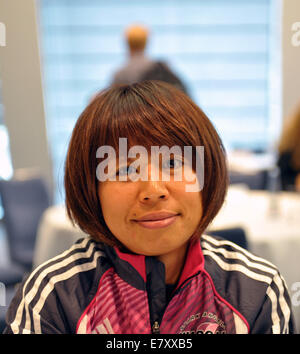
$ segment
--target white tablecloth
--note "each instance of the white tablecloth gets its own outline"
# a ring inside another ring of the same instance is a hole
[[[247,174],[255,174],[261,171],[266,170],[270,170],[275,167],[276,163],[276,155],[274,152],[266,153],[254,153],[247,151],[238,150],[234,151],[227,151],[227,157],[228,167],[231,172],[235,172]]]
[[[276,195],[272,195],[268,192],[260,191],[251,191],[244,187],[236,185],[229,188],[228,194],[223,207],[211,225],[209,229],[220,229],[240,226],[245,230],[251,252],[268,260],[277,266],[287,283],[292,299],[297,295],[292,290],[292,285],[300,281],[300,194],[286,192],[282,192]],[[67,217],[63,206],[55,206],[48,209],[44,214],[38,231],[34,263],[36,266],[66,250],[78,239],[86,236],[83,232],[73,226]],[[300,330],[300,305],[296,306],[294,301],[293,311],[295,315],[298,330]],[[300,293],[296,300],[300,301]]]
[[[65,207],[63,206],[52,206],[45,211],[42,218],[38,229],[33,263],[35,268],[42,263],[70,248],[78,239],[87,236],[78,228],[73,226],[66,214]]]
[[[246,188],[241,186],[232,186],[229,190],[226,200],[223,207],[211,225],[209,229],[216,229],[240,226],[245,230],[248,239],[250,250],[254,253],[267,259],[276,265],[289,283],[300,281],[300,194],[286,192],[282,192],[275,194],[263,191],[250,191]]]

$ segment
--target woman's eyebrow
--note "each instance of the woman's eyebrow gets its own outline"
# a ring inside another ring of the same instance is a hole
[[[139,158],[137,157],[133,157],[135,158],[129,157],[127,157],[127,160],[116,158],[116,164],[118,167],[119,163],[122,165],[126,164],[128,165],[137,160]]]

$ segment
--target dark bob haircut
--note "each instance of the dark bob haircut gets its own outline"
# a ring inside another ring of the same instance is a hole
[[[68,215],[71,221],[96,240],[112,246],[121,246],[119,242],[110,231],[104,220],[97,191],[99,182],[96,175],[96,169],[99,161],[96,157],[96,151],[100,146],[109,145],[118,153],[119,138],[124,137],[128,139],[128,146],[141,145],[148,149],[152,146],[166,146],[171,147],[175,145],[183,146],[204,146],[204,165],[205,177],[202,192],[203,216],[193,237],[198,239],[218,212],[224,201],[228,185],[228,177],[224,147],[218,134],[210,121],[202,110],[185,94],[169,84],[157,81],[145,81],[140,83],[112,87],[97,94],[80,116],[74,128],[68,150],[65,167],[65,178],[66,206]]]

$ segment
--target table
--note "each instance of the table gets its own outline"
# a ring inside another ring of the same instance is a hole
[[[261,171],[270,170],[274,168],[276,164],[277,157],[275,152],[259,153],[254,153],[249,151],[237,150],[227,151],[227,159],[228,167],[229,171],[234,172],[248,174],[255,174]]]
[[[225,202],[219,213],[210,226],[210,229],[219,229],[240,226],[245,230],[249,244],[250,251],[269,260],[278,266],[283,275],[291,282],[300,281],[300,194],[288,192],[271,193],[267,191],[251,191],[243,186],[230,186]],[[293,258],[295,268],[291,269],[291,261]]]

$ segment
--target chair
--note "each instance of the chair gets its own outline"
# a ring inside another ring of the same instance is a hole
[[[264,170],[263,170],[253,174],[247,174],[231,171],[229,172],[229,176],[230,184],[238,184],[242,183],[247,185],[251,190],[266,190],[268,186],[268,171]]]
[[[245,231],[241,228],[239,227],[235,227],[237,228],[231,228],[215,230],[206,231],[206,234],[214,236],[218,236],[226,240],[230,241],[247,250],[249,249]]]
[[[22,281],[27,272],[31,271],[32,267],[35,245],[37,230],[41,216],[51,203],[48,191],[43,179],[36,177],[24,179],[0,180],[0,193],[4,215],[3,221],[6,232],[8,246],[10,259],[10,263],[6,266],[0,266],[0,284],[5,287],[6,297],[6,306],[1,306],[0,317],[0,332],[2,332],[5,326],[5,315],[8,307],[15,293],[17,284]]]
[[[11,264],[4,268],[0,268],[0,281],[7,285],[10,285],[20,280],[20,274],[31,270],[32,266],[35,243],[37,230],[40,219],[45,210],[50,206],[50,197],[46,186],[43,179],[37,177],[23,180],[12,179],[8,181],[0,180],[0,193],[4,215],[3,221],[6,232]]]
[[[3,296],[3,297],[5,301],[4,305],[2,302],[0,305],[0,334],[2,334],[6,326],[5,316],[8,309],[10,303],[15,295],[16,289],[14,286],[11,286],[4,289],[2,287],[1,291],[5,291],[5,296]]]

